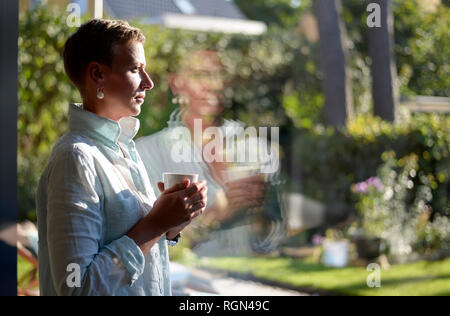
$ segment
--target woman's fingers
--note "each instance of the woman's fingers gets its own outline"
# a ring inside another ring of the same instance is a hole
[[[198,201],[204,199],[206,199],[207,195],[207,187],[203,187],[200,191],[196,193],[185,201],[189,204],[193,204]]]
[[[158,188],[162,194],[163,191],[164,193],[164,183],[163,182],[159,182],[157,184]]]
[[[191,180],[187,179],[182,182],[176,184],[169,188],[164,192],[165,194],[172,193],[177,191],[182,190],[189,186]],[[159,184],[158,182],[158,186],[159,188]]]
[[[201,209],[196,211],[195,210],[192,214],[191,212],[191,220],[192,220],[200,215],[204,212],[204,208]]]
[[[188,187],[181,193],[183,198],[190,197],[196,193],[201,191],[202,189],[202,188],[206,187],[206,182],[204,181],[199,181],[201,182],[193,183]]]
[[[206,206],[207,202],[206,200],[201,200],[193,204],[189,209],[189,211],[191,214],[199,210],[204,210]]]
[[[202,194],[197,194],[192,197],[186,200],[187,205],[188,204],[192,204],[192,205],[199,201],[201,201],[204,197],[203,198]]]

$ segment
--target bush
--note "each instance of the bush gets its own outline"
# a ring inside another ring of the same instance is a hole
[[[20,17],[18,46],[19,44],[18,67],[18,97],[19,101],[18,112],[18,185],[19,209],[19,221],[27,217],[33,220],[35,207],[34,198],[38,180],[48,158],[51,148],[58,138],[67,130],[67,118],[68,101],[79,101],[80,97],[65,74],[62,56],[63,47],[66,39],[73,30],[67,27],[65,23],[65,16],[53,9],[48,9],[38,6],[35,10],[23,12]]]
[[[438,213],[444,216],[449,216],[450,212],[448,196],[450,189],[450,157],[449,153],[450,143],[450,136],[449,132],[450,116],[429,115],[421,114],[404,120],[399,124],[391,124],[369,116],[359,116],[345,128],[337,129],[318,127],[308,130],[302,129],[294,143],[293,159],[298,167],[295,173],[299,175],[290,181],[291,190],[299,191],[326,204],[328,209],[328,223],[335,223],[343,220],[352,214],[356,214],[356,210],[350,189],[353,184],[377,175],[377,170],[382,164],[382,154],[386,151],[392,151],[401,158],[414,153],[417,157],[418,170],[430,181],[429,187],[433,198],[427,203],[432,208],[433,216]]]
[[[435,1],[411,0],[393,0],[394,28],[394,50],[399,80],[399,87],[401,95],[450,96],[448,87],[450,83],[449,72],[449,54],[441,53],[450,50],[450,43],[448,32],[450,25],[449,15],[450,7],[447,1],[443,1],[431,10],[425,7],[434,7]],[[366,11],[368,2],[357,0],[343,0],[345,22],[352,45],[349,54],[358,54],[368,64],[368,28],[366,24],[367,15],[371,13]],[[365,76],[357,78],[365,80]]]
[[[402,158],[397,159],[394,152],[385,152],[383,156],[384,163],[379,169],[377,178],[373,178],[358,184],[353,188],[357,195],[357,207],[361,216],[360,225],[355,225],[370,237],[379,237],[387,241],[390,254],[397,257],[409,256],[414,252],[422,254],[450,248],[450,224],[448,216],[443,216],[438,213],[433,214],[433,210],[430,206],[433,198],[432,182],[430,176],[423,170],[419,169],[419,158],[415,153]]]

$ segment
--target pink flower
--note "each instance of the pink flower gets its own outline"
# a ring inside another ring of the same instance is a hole
[[[383,186],[379,178],[375,177],[372,177],[367,180],[369,186],[373,186],[374,187],[380,192],[383,190]]]
[[[312,240],[313,244],[313,245],[318,246],[322,244],[325,238],[319,235],[314,235]]]
[[[372,177],[362,182],[355,184],[354,191],[356,193],[364,193],[362,194],[368,193],[370,187],[374,187],[379,193],[383,190],[383,186],[381,180],[376,177]]]
[[[357,183],[355,187],[355,192],[358,193],[367,193],[368,189],[368,186],[366,182],[359,182],[361,183]]]

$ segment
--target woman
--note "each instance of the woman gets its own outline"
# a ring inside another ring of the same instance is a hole
[[[64,52],[64,61],[66,73],[78,89],[83,99],[83,105],[70,104],[68,120],[69,130],[55,145],[40,181],[37,193],[37,208],[39,239],[39,264],[40,290],[42,295],[171,295],[168,267],[167,243],[175,244],[181,231],[194,218],[202,213],[206,205],[207,188],[204,182],[190,184],[188,180],[165,190],[162,183],[157,183],[162,195],[156,200],[144,167],[132,139],[139,129],[139,121],[133,117],[139,114],[145,97],[145,91],[153,88],[153,82],[145,71],[146,63],[143,46],[145,38],[139,29],[129,26],[127,22],[95,19],[84,24],[66,41]]]

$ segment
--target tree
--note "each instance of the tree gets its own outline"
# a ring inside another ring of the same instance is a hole
[[[369,54],[371,58],[372,93],[374,102],[374,114],[386,120],[391,121],[395,121],[395,114],[398,101],[397,82],[397,74],[393,50],[394,40],[394,34],[392,4],[392,0],[377,0],[372,2],[379,5],[375,7],[374,15],[379,10],[380,26],[369,27],[368,36],[368,40]]]
[[[324,119],[326,124],[334,126],[341,126],[346,124],[347,117],[351,117],[353,113],[351,84],[349,76],[349,72],[346,65],[346,55],[344,46],[346,34],[344,25],[341,18],[342,10],[341,0],[332,1],[324,0],[315,0],[313,3],[314,9],[318,22],[320,38],[320,50],[321,64],[323,75],[323,89],[325,97],[324,114]]]
[[[234,0],[235,3],[246,17],[253,20],[257,20],[265,22],[270,26],[291,27],[295,26],[298,22],[303,7],[308,6],[310,1],[274,0]]]
[[[81,102],[80,96],[65,74],[62,55],[65,41],[74,30],[66,25],[66,15],[54,8],[38,5],[32,10],[28,10],[22,13],[19,18],[18,59],[18,119],[17,124],[18,136],[18,177],[19,219],[29,218],[33,219],[33,212],[35,208],[35,191],[39,179],[54,143],[66,131],[67,125],[66,117],[69,102]]]
[[[449,62],[450,38],[447,33],[450,28],[450,10],[449,1],[444,1],[432,11],[423,8],[423,2],[415,0],[397,0],[393,2],[395,22],[394,26],[395,30],[395,53],[399,79],[400,83],[400,95],[422,95],[450,97],[450,89]],[[428,4],[431,2],[424,2]]]

